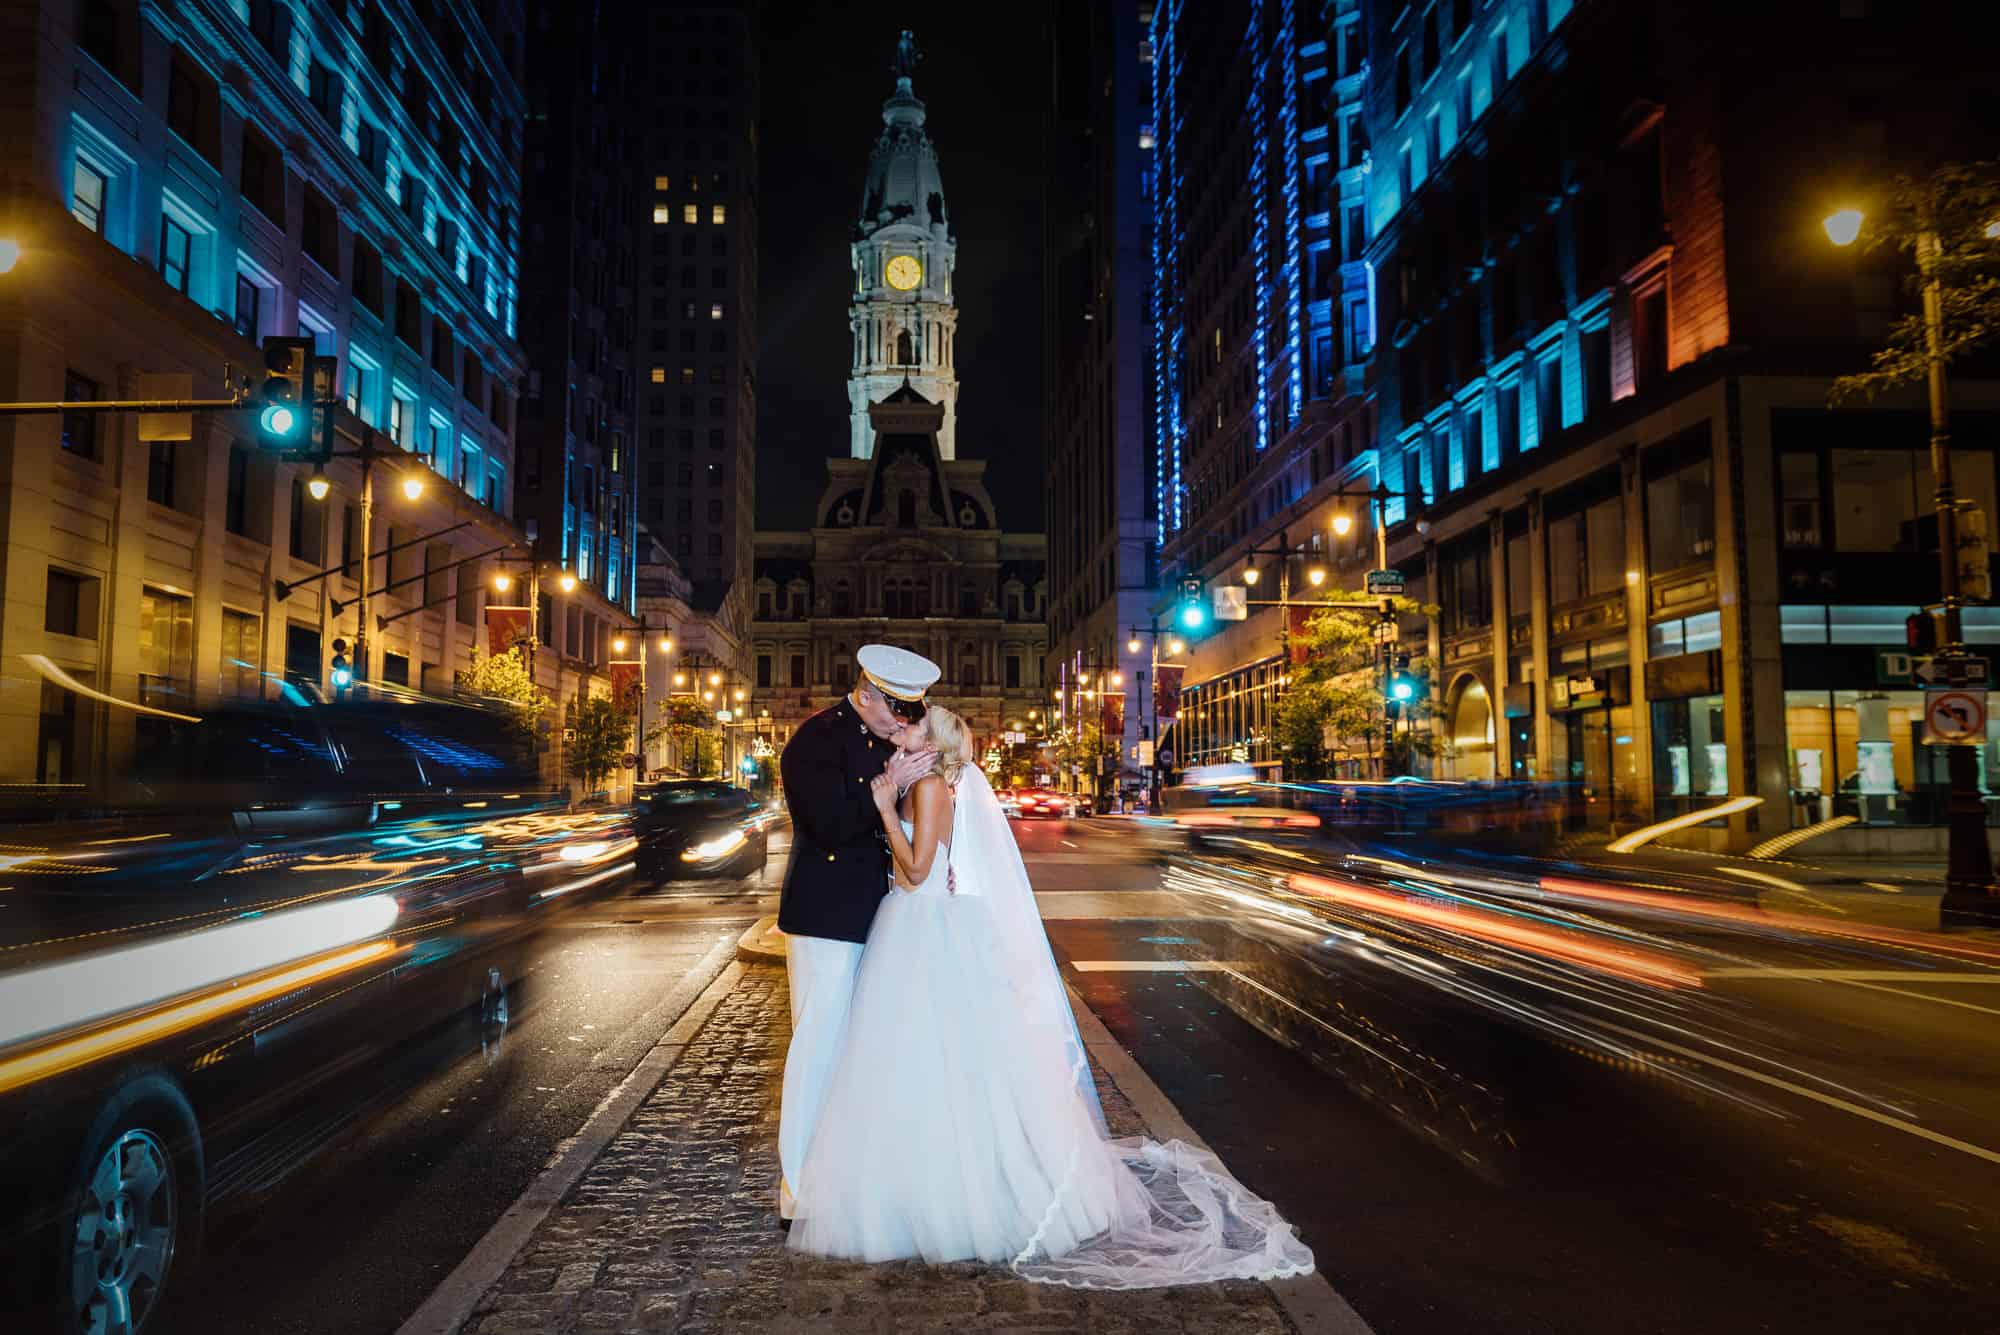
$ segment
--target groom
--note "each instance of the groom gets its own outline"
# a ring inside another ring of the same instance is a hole
[[[781,755],[780,774],[793,826],[791,854],[782,888],[778,924],[785,935],[793,1031],[784,1073],[779,1144],[783,1177],[779,1194],[779,1217],[788,1225],[795,1208],[794,1193],[844,1032],[856,974],[873,916],[888,887],[890,856],[869,785],[885,770],[903,792],[934,765],[935,753],[907,754],[893,745],[903,728],[924,718],[924,694],[941,674],[938,666],[922,656],[893,646],[870,644],[857,651],[860,679],[844,700],[801,723]]]

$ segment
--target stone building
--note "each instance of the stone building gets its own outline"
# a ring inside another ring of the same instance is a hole
[[[753,705],[759,718],[768,710],[774,742],[781,744],[800,720],[836,702],[855,682],[854,651],[870,642],[894,643],[933,659],[944,672],[930,699],[966,717],[982,752],[1006,731],[1018,731],[1041,700],[1047,632],[1044,537],[1001,532],[983,481],[984,461],[944,459],[940,439],[945,409],[906,387],[870,408],[871,458],[828,460],[828,478],[811,531],[759,533],[749,653],[753,663]]]

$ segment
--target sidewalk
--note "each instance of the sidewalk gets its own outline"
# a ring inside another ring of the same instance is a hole
[[[766,1332],[848,1335],[929,1331],[1267,1333],[1295,1332],[1272,1288],[1250,1282],[1135,1293],[1087,1293],[1031,1284],[986,1267],[862,1266],[790,1256],[774,1220],[778,1091],[790,1024],[784,968],[748,949],[716,982],[727,990],[677,1061],[566,1197],[543,1219],[461,1328],[468,1335],[566,1335],[570,1332],[677,1332],[683,1335]],[[1114,1135],[1147,1130],[1132,1101],[1098,1068],[1098,1085]]]

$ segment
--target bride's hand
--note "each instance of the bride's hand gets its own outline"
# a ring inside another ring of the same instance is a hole
[[[879,811],[886,816],[894,813],[898,799],[897,785],[894,779],[887,771],[875,777],[871,784],[871,795]]]

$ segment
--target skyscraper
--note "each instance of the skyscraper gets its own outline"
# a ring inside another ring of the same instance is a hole
[[[691,584],[697,624],[682,636],[686,649],[740,667],[754,532],[756,414],[758,5],[743,3],[679,4],[646,10],[626,36],[644,50],[644,69],[634,106],[643,131],[643,151],[636,155],[646,237],[636,274],[639,288],[639,522],[679,565]]]
[[[1134,626],[1147,629],[1157,572],[1157,514],[1152,486],[1150,224],[1153,127],[1150,122],[1151,4],[1143,0],[1085,7],[1051,5],[1048,22],[1054,79],[1045,130],[1050,177],[1045,208],[1044,354],[1047,362],[1044,419],[1051,654],[1046,676],[1056,691],[1093,675],[1123,674],[1089,713],[1118,753],[1125,786],[1137,789],[1145,771],[1140,743],[1151,740],[1150,700],[1152,656],[1149,636],[1136,656],[1126,648]]]
[[[527,256],[522,291],[522,340],[530,365],[521,405],[519,512],[537,524],[537,551],[622,608],[632,608],[635,586],[637,494],[632,436],[636,323],[637,183],[631,170],[644,136],[629,114],[636,55],[630,44],[630,14],[620,0],[593,0],[579,7],[532,0],[527,67],[528,114],[524,168],[536,187],[524,199]]]

